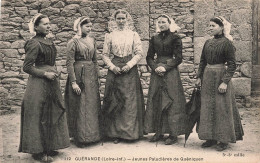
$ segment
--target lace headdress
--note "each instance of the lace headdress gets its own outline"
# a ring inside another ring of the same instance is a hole
[[[181,29],[175,22],[171,17],[165,14],[162,14],[158,16],[156,23],[156,31],[157,33],[161,32],[158,24],[158,18],[161,17],[167,17],[169,19],[170,23],[169,30],[172,32],[176,32],[180,30]]]
[[[216,17],[218,19],[223,23],[224,28],[223,32],[225,37],[227,38],[231,41],[233,41],[233,37],[230,35],[231,27],[232,24],[227,21],[224,17],[220,16]]]
[[[76,38],[80,38],[82,34],[81,27],[81,23],[86,20],[91,19],[87,16],[82,16],[84,17],[81,17],[75,20],[74,23],[73,30],[76,32],[78,33],[73,37]]]
[[[43,14],[39,13],[34,16],[33,17],[29,22],[28,24],[29,30],[30,33],[34,35],[36,35],[35,27],[35,23],[36,21],[39,17],[40,16]]]

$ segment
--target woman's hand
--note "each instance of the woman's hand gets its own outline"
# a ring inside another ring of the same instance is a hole
[[[160,66],[156,68],[155,71],[159,76],[163,76],[165,74],[166,70],[163,66]]]
[[[112,71],[115,73],[113,74],[117,74],[115,75],[120,74],[121,74],[121,69],[118,67],[114,67]]]
[[[201,87],[201,79],[199,77],[195,82],[195,86],[197,87]]]
[[[130,69],[130,67],[128,65],[124,65],[126,66],[122,67],[122,71],[120,72],[127,73]]]
[[[226,93],[227,89],[227,84],[223,82],[222,82],[218,88],[218,91],[221,93]]]
[[[82,94],[81,93],[81,89],[80,88],[76,82],[72,82],[72,87],[74,92],[78,95]]]
[[[53,72],[45,72],[44,75],[47,79],[52,80],[53,80],[57,77],[59,76],[59,75]]]

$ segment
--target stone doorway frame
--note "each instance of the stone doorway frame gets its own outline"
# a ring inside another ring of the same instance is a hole
[[[252,72],[251,91],[251,95],[254,96],[259,96],[260,94],[260,22],[259,18],[260,10],[259,4],[260,6],[260,0],[253,0],[252,3],[252,25]]]
[[[253,19],[252,24],[253,22],[252,26],[253,40],[252,39],[253,43],[252,42],[253,46],[253,56],[252,54],[253,58],[252,63],[254,65],[260,65],[260,58],[259,54],[260,46],[260,27],[259,14],[260,10],[259,5],[259,0],[253,0],[252,7],[253,11],[252,18]]]

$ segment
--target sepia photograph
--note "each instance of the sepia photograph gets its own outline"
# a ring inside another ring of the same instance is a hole
[[[260,0],[0,0],[0,142],[0,163],[166,163],[260,163],[260,18]]]

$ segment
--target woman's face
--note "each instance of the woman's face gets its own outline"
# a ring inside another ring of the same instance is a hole
[[[122,28],[120,29],[124,28],[124,27],[126,23],[126,14],[120,13],[119,12],[116,16],[116,22],[119,28]]]
[[[223,27],[212,21],[210,21],[209,28],[209,32],[211,33],[209,33],[211,36],[220,35],[223,33]]]
[[[51,28],[49,18],[42,18],[40,21],[38,26],[35,26],[35,29],[37,33],[40,33],[46,35],[49,33]]]
[[[158,24],[160,31],[164,31],[168,30],[170,25],[167,18],[163,17],[159,17],[158,20]]]
[[[92,22],[81,25],[81,29],[82,33],[83,34],[87,35],[92,29],[92,23],[90,23]]]

